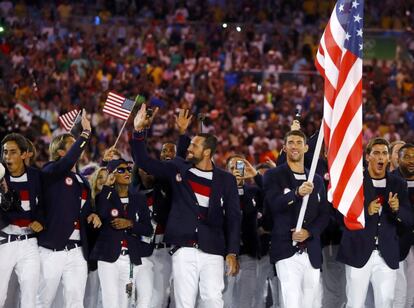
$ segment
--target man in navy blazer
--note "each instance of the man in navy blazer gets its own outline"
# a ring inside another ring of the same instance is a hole
[[[67,306],[76,307],[83,307],[83,300],[87,276],[87,263],[88,253],[87,233],[88,223],[92,223],[94,227],[99,227],[101,223],[99,217],[90,210],[90,188],[87,180],[76,172],[76,164],[86,146],[91,132],[90,122],[87,118],[85,111],[83,111],[81,120],[83,131],[77,140],[70,134],[64,134],[54,138],[49,147],[51,161],[44,166],[42,170],[43,202],[45,215],[43,231],[39,233],[38,241],[40,248],[40,254],[41,272],[39,292],[37,298],[37,307],[50,307],[54,300],[59,283],[63,279],[64,299]]]
[[[285,135],[285,144],[283,149],[286,153],[287,163],[281,165],[266,172],[264,178],[265,203],[272,216],[273,224],[270,257],[271,263],[275,263],[277,274],[280,281],[283,307],[295,308],[304,307],[311,307],[317,297],[322,259],[320,235],[327,225],[329,218],[329,210],[323,180],[319,175],[315,175],[314,183],[307,181],[308,171],[304,166],[304,154],[308,149],[306,142],[306,136],[300,130],[292,130]],[[309,200],[303,223],[302,229],[296,232],[295,229],[303,198],[309,194]],[[298,242],[294,247],[292,241]]]
[[[347,307],[364,307],[365,300],[369,284],[373,286],[375,302],[375,307],[392,307],[394,298],[394,292],[396,280],[396,271],[399,265],[400,251],[397,230],[399,225],[412,226],[413,216],[410,210],[407,192],[407,185],[404,180],[391,174],[386,171],[389,160],[389,142],[382,138],[374,138],[368,144],[366,150],[367,170],[365,170],[363,186],[364,190],[364,206],[365,228],[360,230],[352,230],[344,229],[337,257],[338,261],[345,263],[346,279]]]
[[[160,161],[150,158],[146,151],[145,140],[145,130],[151,121],[146,115],[146,106],[143,104],[134,120],[135,131],[133,135],[132,146],[133,156],[138,166],[154,176],[167,178],[171,184],[172,194],[172,202],[165,234],[165,241],[175,246],[173,250],[173,274],[175,301],[178,308],[195,307],[198,292],[202,302],[208,307],[223,307],[222,293],[224,286],[223,276],[224,272],[223,256],[225,256],[228,268],[228,274],[235,275],[238,270],[237,256],[239,252],[241,215],[236,181],[234,176],[216,167],[212,161],[217,141],[214,136],[207,134],[200,134],[193,138],[189,147],[186,161],[179,157],[169,161]]]
[[[224,294],[225,307],[230,307],[249,308],[253,306],[255,297],[258,259],[260,252],[258,230],[258,214],[260,194],[261,190],[255,185],[247,184],[244,179],[253,178],[257,173],[253,166],[240,154],[234,154],[228,158],[226,164],[227,170],[233,174],[236,178],[240,203],[240,207],[242,214],[241,232],[240,253],[239,259],[240,267],[240,271],[236,277],[229,277],[226,281],[226,290]]]
[[[37,290],[39,285],[40,267],[39,250],[35,234],[43,229],[41,213],[41,194],[40,171],[26,166],[24,162],[28,154],[28,144],[26,138],[20,134],[12,133],[5,136],[1,143],[2,153],[2,158],[5,168],[0,163],[0,184],[1,188],[0,199],[0,221],[4,221],[0,227],[0,271],[1,275],[0,284],[0,307],[4,307],[11,273],[15,272],[18,278],[20,289],[20,296],[21,308],[34,307],[36,300]],[[5,175],[1,174],[4,169]]]
[[[399,268],[397,271],[397,279],[395,291],[394,308],[412,307],[414,303],[414,225],[409,228],[400,225],[398,229],[400,250],[400,259]],[[414,210],[414,144],[408,143],[399,147],[396,169],[391,173],[403,179],[407,182],[410,207],[413,214]]]

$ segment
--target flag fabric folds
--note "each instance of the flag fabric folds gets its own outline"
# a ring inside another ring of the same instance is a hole
[[[364,5],[363,0],[338,0],[322,36],[316,57],[315,64],[324,79],[324,100],[323,123],[330,181],[328,189],[328,199],[344,216],[344,221],[347,227],[352,230],[364,228],[365,224],[364,213],[363,174],[362,114],[362,79],[363,27],[363,15]]]
[[[108,95],[107,99],[104,105],[103,112],[107,114],[115,117],[125,121],[128,119],[130,114],[133,109],[135,102],[132,100],[128,99],[113,92],[109,92]]]
[[[80,112],[78,112],[80,111],[75,109],[60,116],[59,117],[59,121],[60,123],[66,131],[70,132],[74,125],[77,117]]]

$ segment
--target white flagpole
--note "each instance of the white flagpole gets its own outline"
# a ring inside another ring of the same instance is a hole
[[[141,95],[137,95],[135,99],[133,108],[132,108],[131,112],[128,117],[124,122],[123,126],[122,126],[120,131],[115,142],[113,146],[113,148],[115,148],[126,125],[128,121],[133,109],[138,101],[144,102],[143,101],[143,97]]]
[[[320,128],[316,145],[312,160],[311,166],[309,174],[307,181],[312,182],[313,182],[314,177],[322,145],[324,133],[323,132],[323,120]],[[301,229],[303,224],[304,218],[306,211],[309,198],[309,194],[304,197],[303,198],[301,207],[298,219],[295,230],[297,232]],[[294,241],[292,243],[294,247],[297,243],[298,242]]]
[[[113,146],[113,148],[115,148],[118,142],[123,131],[125,127],[127,122],[128,122],[129,116],[128,119],[124,121],[124,123],[122,127],[121,128],[120,133],[119,133],[115,142]]]
[[[76,122],[77,120],[82,111],[82,109],[80,110],[79,111],[76,116],[71,127],[69,131],[70,134],[72,130],[75,126],[76,124]]]

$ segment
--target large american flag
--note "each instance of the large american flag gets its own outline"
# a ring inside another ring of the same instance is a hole
[[[109,92],[108,95],[107,99],[104,105],[103,112],[112,116],[116,117],[125,121],[128,120],[130,114],[133,109],[135,102],[132,100],[128,99],[113,92]]]
[[[327,149],[327,156],[330,179],[330,184],[328,190],[328,199],[344,216],[346,226],[350,229],[360,229],[365,227],[364,210],[363,181],[362,111],[362,64],[363,42],[363,0],[338,0],[320,42],[315,63],[317,68],[325,80],[324,91],[324,110],[323,118],[325,142]]]
[[[59,121],[66,131],[70,132],[73,127],[78,116],[80,112],[80,111],[75,109],[75,110],[70,111],[60,116],[59,117]]]

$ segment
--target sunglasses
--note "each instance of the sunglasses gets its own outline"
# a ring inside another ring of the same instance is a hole
[[[132,167],[119,167],[121,168],[117,168],[116,171],[119,174],[124,174],[127,170],[130,174],[132,171]]]

